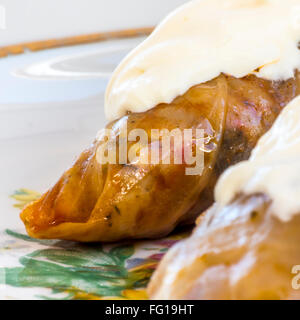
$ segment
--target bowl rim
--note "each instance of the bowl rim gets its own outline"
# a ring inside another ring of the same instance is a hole
[[[151,34],[155,27],[143,27],[141,28],[135,28],[119,30],[115,31],[101,32],[75,36],[44,40],[31,42],[28,42],[1,47],[0,48],[0,58],[5,57],[9,55],[13,55],[25,53],[27,51],[37,51],[55,48],[62,47],[91,43],[99,42],[108,40],[117,39],[128,38],[140,36],[147,36]]]

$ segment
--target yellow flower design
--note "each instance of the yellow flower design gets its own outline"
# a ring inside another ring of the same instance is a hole
[[[20,189],[16,191],[11,197],[17,201],[19,203],[14,204],[14,208],[15,207],[19,209],[22,209],[28,204],[40,198],[40,193],[27,189]]]

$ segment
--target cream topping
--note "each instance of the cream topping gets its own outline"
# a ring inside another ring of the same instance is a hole
[[[144,112],[154,107],[160,103],[169,103],[179,95],[183,94],[194,85],[208,81],[216,77],[222,72],[237,77],[241,77],[251,74],[270,80],[285,80],[293,76],[294,70],[300,68],[300,51],[297,46],[300,39],[300,0],[194,0],[179,8],[168,16],[147,39],[127,56],[113,74],[106,93],[105,111],[108,119],[113,120],[123,116],[127,111],[136,112]]]

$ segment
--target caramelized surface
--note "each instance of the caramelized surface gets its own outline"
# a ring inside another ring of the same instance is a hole
[[[296,216],[291,222],[283,223],[268,212],[270,201],[264,195],[254,195],[250,197],[241,197],[232,204],[220,210],[215,206],[204,216],[200,218],[199,224],[190,238],[178,244],[168,252],[152,279],[148,291],[151,299],[207,299],[211,300],[226,299],[238,300],[279,299],[300,299],[300,290],[294,290],[292,284],[296,274],[291,273],[295,265],[299,265],[300,257],[300,215]]]
[[[96,140],[90,148],[84,151],[72,168],[63,175],[55,186],[34,203],[25,208],[21,215],[30,236],[41,238],[56,238],[88,242],[93,241],[116,241],[126,238],[156,238],[168,234],[179,224],[193,223],[198,214],[208,208],[213,203],[213,189],[220,174],[229,166],[237,162],[248,158],[258,139],[269,129],[284,106],[299,94],[299,77],[297,73],[294,79],[283,82],[271,82],[252,76],[239,79],[224,75],[206,83],[195,86],[169,104],[162,104],[144,113],[130,114],[123,118],[108,125],[117,135],[124,124],[124,119],[128,120],[128,131],[137,128],[145,129],[150,134],[151,129],[181,129],[200,128],[204,129],[209,142],[206,146],[205,159],[205,168],[201,176],[185,176],[186,164],[180,165],[145,165],[138,162],[130,165],[100,165],[96,159],[96,152],[101,143]]]

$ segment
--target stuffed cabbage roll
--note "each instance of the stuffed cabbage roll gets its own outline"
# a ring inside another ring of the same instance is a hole
[[[126,121],[128,132],[136,128],[142,128],[148,132],[152,129],[176,129],[201,128],[205,131],[204,169],[201,175],[185,175],[185,169],[190,166],[186,164],[165,164],[147,165],[137,162],[125,165],[113,164],[100,165],[97,159],[97,150],[104,142],[96,139],[91,147],[84,151],[75,164],[60,179],[56,185],[35,202],[26,207],[20,215],[30,236],[38,238],[56,238],[87,242],[96,241],[110,242],[124,239],[153,238],[161,237],[169,233],[179,224],[193,223],[198,214],[208,208],[213,203],[213,189],[220,174],[229,166],[248,158],[258,139],[270,128],[283,107],[299,93],[299,76],[297,71],[294,78],[286,81],[274,82],[261,79],[253,75],[239,79],[224,74],[211,81],[195,86],[169,104],[163,104],[143,113],[131,113],[120,119],[108,124],[117,137]]]

